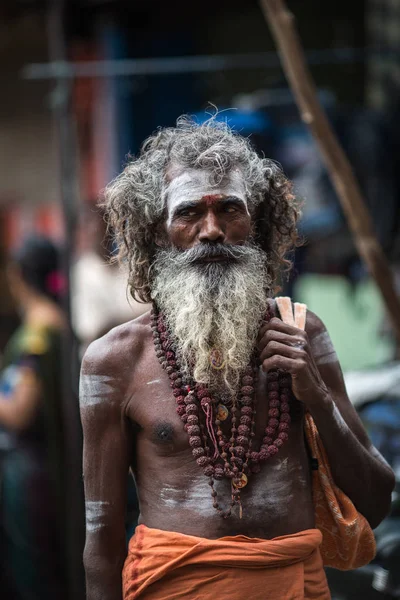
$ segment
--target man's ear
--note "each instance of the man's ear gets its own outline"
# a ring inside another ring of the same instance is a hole
[[[154,237],[156,246],[163,248],[167,247],[168,240],[167,239],[167,235],[164,222],[160,223],[156,226],[155,235]]]

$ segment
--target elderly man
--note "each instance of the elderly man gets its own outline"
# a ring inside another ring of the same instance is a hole
[[[289,182],[274,161],[259,157],[246,140],[213,120],[201,125],[181,117],[175,128],[162,129],[144,143],[141,153],[106,190],[105,207],[119,242],[120,259],[129,266],[129,284],[133,297],[153,304],[153,311],[115,329],[89,347],[82,365],[81,410],[85,441],[84,470],[86,496],[87,538],[84,557],[88,600],[152,599],[319,599],[329,599],[320,550],[321,532],[317,529],[312,490],[312,452],[304,437],[305,416],[313,418],[335,483],[364,523],[374,528],[388,512],[394,474],[372,446],[346,394],[340,366],[325,327],[318,317],[308,311],[304,331],[298,320],[284,319],[273,296],[281,267],[289,266],[287,254],[296,241],[297,210]],[[127,552],[124,527],[127,472],[134,471],[140,502],[140,520]]]

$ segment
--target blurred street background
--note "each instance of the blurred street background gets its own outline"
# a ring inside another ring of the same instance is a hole
[[[141,314],[148,308],[127,299],[123,272],[107,262],[113,251],[113,241],[106,233],[100,210],[96,206],[102,189],[122,168],[129,154],[137,153],[142,141],[159,126],[171,126],[183,112],[205,121],[213,105],[221,111],[219,117],[252,140],[259,151],[281,163],[304,207],[300,227],[305,243],[296,253],[294,270],[289,280],[282,279],[283,292],[306,304],[323,319],[331,335],[348,382],[348,389],[373,440],[400,477],[400,351],[378,290],[359,257],[339,203],[313,139],[302,121],[285,79],[273,41],[257,1],[222,0],[212,3],[148,0],[70,0],[64,3],[29,0],[0,0],[0,370],[7,344],[22,320],[6,274],[10,256],[30,236],[44,236],[62,249],[61,268],[70,292],[62,307],[68,322],[62,364],[63,397],[57,410],[63,423],[61,470],[66,469],[65,494],[70,508],[65,539],[65,579],[68,598],[83,598],[79,549],[82,538],[79,419],[76,411],[77,383],[64,352],[76,351],[77,364],[88,344],[114,326]],[[400,287],[400,0],[288,0],[288,8],[293,11],[320,100],[351,163],[361,187],[381,245]],[[400,598],[400,579],[393,576],[393,564],[400,572],[400,503],[395,492],[389,543],[382,532],[382,552],[375,568],[356,574],[332,574],[332,592],[335,599]],[[135,515],[134,501],[128,515]]]

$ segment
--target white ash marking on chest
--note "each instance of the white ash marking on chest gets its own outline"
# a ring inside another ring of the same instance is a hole
[[[338,357],[335,350],[328,332],[324,331],[311,338],[310,345],[311,343],[311,348],[316,364],[319,365],[334,363],[338,362]]]
[[[80,380],[80,403],[81,409],[100,404],[110,399],[110,396],[114,390],[114,378],[103,375],[88,375],[82,374]]]
[[[152,385],[161,383],[161,380],[160,379],[157,379],[149,381],[148,380],[147,385]]]
[[[105,501],[85,501],[86,527],[86,531],[91,532],[97,531],[106,525],[105,521],[110,503]]]
[[[262,484],[255,484],[250,494],[243,498],[243,506],[248,505],[250,509],[261,513],[271,519],[278,519],[289,514],[289,506],[293,498],[292,482],[290,477],[286,475],[282,476],[280,471],[278,475],[272,472],[270,477]]]
[[[185,488],[165,487],[161,490],[160,497],[163,503],[170,508],[176,509],[181,508],[185,510],[193,511],[202,516],[214,516],[216,512],[213,506],[213,500],[211,496],[211,489],[206,478],[202,479],[196,479],[188,482]]]

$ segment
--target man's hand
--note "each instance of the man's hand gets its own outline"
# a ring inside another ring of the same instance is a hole
[[[258,340],[258,347],[260,354],[260,359],[263,370],[267,372],[273,369],[282,369],[292,376],[292,389],[295,397],[309,407],[313,404],[326,400],[329,396],[328,390],[315,363],[310,346],[307,333],[297,327],[286,324],[278,318],[272,318],[268,323],[262,326]]]

